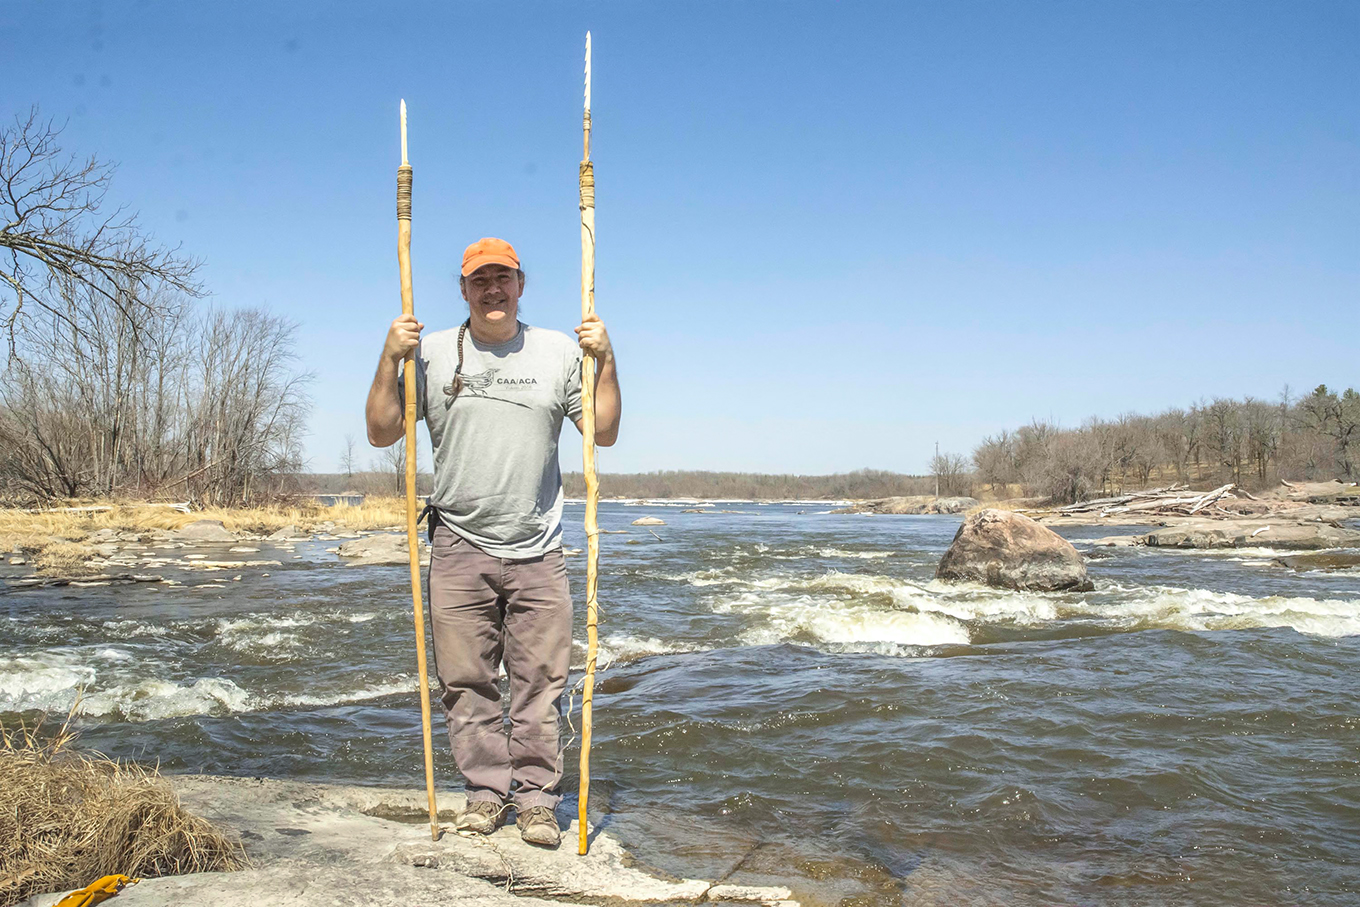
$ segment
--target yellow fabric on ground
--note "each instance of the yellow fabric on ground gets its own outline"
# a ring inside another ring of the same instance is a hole
[[[90,907],[116,895],[125,887],[140,881],[120,874],[112,874],[104,877],[82,889],[71,893],[60,900],[54,907]]]

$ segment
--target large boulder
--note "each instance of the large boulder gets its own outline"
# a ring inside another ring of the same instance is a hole
[[[1150,547],[1191,549],[1244,548],[1257,547],[1294,550],[1360,547],[1360,531],[1339,528],[1327,523],[1292,523],[1275,521],[1270,523],[1244,523],[1205,520],[1187,523],[1155,530],[1143,537],[1143,543]]]
[[[994,509],[986,509],[967,517],[937,568],[936,579],[953,582],[975,582],[994,587],[1027,591],[1090,591],[1094,587],[1088,576],[1083,558],[1069,542],[1049,529],[1022,514]]]

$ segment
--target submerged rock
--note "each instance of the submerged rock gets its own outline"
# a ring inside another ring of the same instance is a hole
[[[1360,568],[1360,552],[1353,551],[1347,552],[1322,552],[1288,556],[1275,559],[1274,564],[1296,570],[1311,570],[1315,569],[1328,570]]]
[[[954,582],[977,582],[994,587],[1027,591],[1089,591],[1094,588],[1087,574],[1084,560],[1070,542],[1026,516],[1008,511],[985,509],[969,517],[960,528],[937,568],[936,579]]]
[[[632,525],[643,526],[657,526],[666,525],[664,521],[658,518],[649,516],[647,517],[642,517],[633,521],[632,520]]]

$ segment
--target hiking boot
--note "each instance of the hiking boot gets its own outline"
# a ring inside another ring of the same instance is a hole
[[[554,848],[560,844],[561,835],[554,811],[551,807],[541,805],[518,811],[517,825],[520,830],[522,839],[527,843],[539,846]]]
[[[455,829],[458,833],[468,835],[490,835],[503,823],[506,806],[493,801],[476,800],[468,802],[466,808],[455,817]]]

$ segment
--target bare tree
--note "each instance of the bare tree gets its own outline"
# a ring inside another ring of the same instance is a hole
[[[52,318],[69,322],[69,306],[72,300],[103,299],[129,320],[146,304],[156,286],[164,285],[190,297],[203,294],[194,277],[198,263],[173,249],[158,246],[140,229],[135,216],[120,208],[111,212],[101,211],[114,167],[91,157],[85,159],[64,155],[57,141],[61,130],[41,119],[36,107],[0,131],[0,266],[0,320],[10,333],[11,354],[15,351],[15,331],[29,303]]]
[[[405,483],[406,449],[404,439],[399,439],[388,447],[381,449],[375,470],[387,476],[391,482],[389,486],[394,494],[399,496],[405,493]]]
[[[969,471],[969,459],[953,452],[933,455],[931,462],[931,473],[938,481],[941,496],[957,496],[971,494],[973,477]]]
[[[340,460],[340,468],[345,473],[347,480],[352,479],[355,471],[356,457],[355,459],[356,441],[352,434],[346,434]]]

